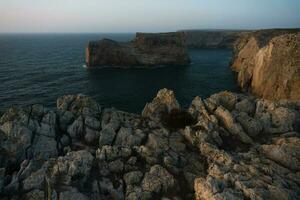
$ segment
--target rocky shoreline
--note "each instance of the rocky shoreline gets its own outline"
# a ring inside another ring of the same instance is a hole
[[[152,101],[146,105],[141,115],[133,114],[102,107],[91,98],[83,95],[69,95],[57,99],[57,108],[52,110],[38,104],[26,107],[11,107],[0,117],[0,199],[49,199],[58,200],[81,199],[198,199],[300,199],[300,140],[299,136],[300,126],[300,101],[271,101],[229,92],[221,92],[203,100],[196,96],[187,110],[181,108],[172,91],[163,88]]]

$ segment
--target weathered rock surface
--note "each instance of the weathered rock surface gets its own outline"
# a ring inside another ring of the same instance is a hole
[[[290,30],[263,30],[245,34],[239,38],[235,45],[234,52],[234,56],[232,62],[232,69],[238,73],[238,84],[244,91],[248,91],[255,95],[266,99],[275,100],[285,99],[296,100],[300,100],[300,30],[298,29]]]
[[[0,119],[0,199],[48,199],[59,200],[78,199],[82,200],[111,199],[205,199],[300,199],[300,148],[300,101],[269,101],[229,92],[221,92],[203,100],[199,97],[195,98],[187,110],[181,109],[172,91],[164,89],[144,108],[143,116],[124,112],[115,109],[103,108],[89,97],[82,95],[69,95],[57,99],[57,110],[50,110],[40,105],[33,105],[25,108],[15,107],[8,109]],[[170,126],[181,122],[182,126]],[[181,111],[173,113],[173,109]],[[165,116],[169,123],[165,124]]]
[[[173,111],[178,111],[181,109],[179,104],[176,99],[173,91],[165,89],[161,89],[151,103],[147,103],[142,112],[142,116],[145,117],[152,118],[150,119],[158,121],[162,120],[163,116],[169,114]]]
[[[90,42],[86,49],[86,63],[87,67],[103,66],[120,67],[135,67],[148,66],[171,65],[185,65],[190,63],[189,56],[185,44],[185,34],[181,33],[159,33],[155,34],[145,33],[137,33],[135,39],[128,43],[122,43],[107,39],[95,42]]]

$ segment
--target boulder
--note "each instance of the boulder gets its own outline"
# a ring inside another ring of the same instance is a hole
[[[156,97],[153,99],[151,103],[147,103],[142,112],[142,116],[146,118],[149,118],[155,121],[161,121],[164,116],[165,115],[169,114],[173,111],[180,110],[180,106],[177,100],[176,99],[173,91],[167,89],[163,89],[158,92]]]

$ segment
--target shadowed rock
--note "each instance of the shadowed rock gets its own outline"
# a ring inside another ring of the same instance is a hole
[[[190,63],[190,61],[187,50],[185,46],[185,34],[181,33],[159,33],[155,34],[147,33],[137,33],[135,38],[133,41],[126,43],[117,42],[112,40],[106,39],[102,39],[101,41],[93,42],[89,43],[86,49],[86,63],[87,67],[103,66],[110,67],[137,67],[148,66],[171,65],[185,65]]]

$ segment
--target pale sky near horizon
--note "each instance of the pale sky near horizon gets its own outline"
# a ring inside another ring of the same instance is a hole
[[[184,29],[250,29],[273,28],[300,28],[300,0],[197,0],[0,0],[0,33],[37,32],[130,32],[145,31],[150,32],[173,31]]]

